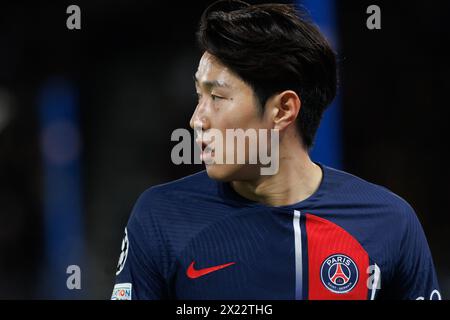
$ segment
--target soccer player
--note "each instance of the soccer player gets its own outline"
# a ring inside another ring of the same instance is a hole
[[[261,163],[223,164],[208,161],[216,151],[203,142],[201,156],[206,163],[206,170],[173,182],[150,188],[141,195],[134,208],[125,231],[112,299],[437,299],[441,298],[432,259],[425,235],[413,209],[406,201],[388,190],[349,174],[312,161],[308,154],[322,115],[336,94],[336,67],[335,54],[317,28],[291,6],[279,4],[250,5],[239,1],[219,1],[207,8],[202,16],[197,37],[203,53],[194,78],[199,101],[191,119],[191,126],[202,130],[251,129],[276,129],[279,133],[279,168],[275,175],[261,175]],[[247,159],[253,156],[247,148]]]

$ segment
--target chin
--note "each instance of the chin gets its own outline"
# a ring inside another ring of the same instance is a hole
[[[206,165],[206,171],[209,177],[212,179],[224,182],[228,182],[233,180],[232,177],[233,175],[234,177],[233,170],[230,169],[232,168],[227,168],[227,165],[222,165],[213,164],[209,165]]]
[[[206,165],[206,169],[208,176],[212,179],[223,182],[237,181],[250,180],[257,178],[252,174],[253,168],[249,168],[245,165],[217,164],[210,165]]]

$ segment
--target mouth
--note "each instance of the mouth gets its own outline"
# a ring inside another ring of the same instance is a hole
[[[213,164],[214,159],[213,158],[215,154],[215,150],[209,144],[209,143],[203,141],[200,146],[201,150],[200,157],[201,161],[205,163],[206,165],[211,164]]]

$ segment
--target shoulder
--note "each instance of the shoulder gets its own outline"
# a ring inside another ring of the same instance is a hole
[[[179,219],[178,223],[191,218],[199,208],[204,208],[208,209],[213,203],[217,203],[218,193],[218,182],[208,177],[206,171],[202,171],[174,181],[150,187],[141,194],[136,202],[132,216],[136,216],[139,220],[145,224],[150,220],[170,224],[173,219]]]
[[[324,167],[329,177],[329,184],[333,184],[330,188],[334,190],[334,196],[346,200],[357,205],[359,204],[371,207],[377,211],[381,210],[390,212],[398,218],[404,221],[416,218],[416,215],[414,210],[406,200],[386,187],[373,183],[350,173],[332,168],[328,167]]]
[[[165,250],[167,256],[172,257],[186,246],[190,239],[210,225],[223,218],[227,212],[226,206],[218,195],[218,182],[209,178],[205,171],[204,171],[167,183],[150,187],[141,194],[136,203],[127,226],[136,234],[142,235],[140,242],[148,247],[148,243],[154,243],[158,245],[159,250]]]
[[[156,200],[171,197],[193,196],[200,193],[211,193],[217,186],[217,182],[209,178],[205,170],[170,182],[169,182],[153,186],[144,191],[139,197],[138,202],[145,204],[149,204]]]

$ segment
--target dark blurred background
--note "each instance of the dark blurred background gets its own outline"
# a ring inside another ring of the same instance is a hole
[[[172,130],[187,127],[196,102],[192,77],[201,55],[196,46],[195,33],[200,15],[210,1],[169,2],[163,1],[121,1],[60,1],[35,3],[5,2],[0,3],[0,253],[0,298],[72,298],[109,299],[112,290],[123,231],[135,200],[147,187],[175,179],[203,169],[201,165],[173,165],[169,156],[174,143],[170,141]],[[338,53],[340,69],[340,93],[322,126],[313,158],[387,187],[404,198],[414,207],[425,230],[434,258],[444,299],[450,297],[450,255],[448,250],[450,231],[448,145],[446,137],[450,66],[447,43],[450,39],[449,1],[384,1],[316,0],[302,3],[323,28]],[[370,30],[366,27],[367,7],[373,3],[381,8],[381,30]],[[76,3],[81,9],[81,30],[68,30],[66,7]],[[68,290],[66,267],[77,264],[81,269],[81,290]]]

